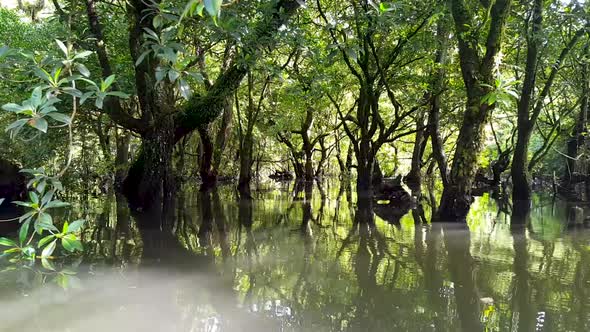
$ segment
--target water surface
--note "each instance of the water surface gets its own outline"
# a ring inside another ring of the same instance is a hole
[[[477,199],[468,218],[468,224],[423,223],[430,220],[431,208],[426,198],[421,208],[406,212],[378,207],[378,215],[357,209],[348,188],[327,184],[310,192],[295,192],[290,184],[269,184],[256,193],[253,202],[237,200],[232,188],[223,188],[208,194],[188,191],[180,195],[164,214],[131,214],[123,197],[116,195],[80,203],[76,210],[90,220],[83,234],[86,251],[82,261],[70,262],[77,274],[38,273],[39,269],[23,268],[1,272],[0,292],[5,308],[0,313],[2,331],[590,331],[590,233],[583,227],[567,227],[567,216],[574,204],[546,198],[536,197],[531,215],[524,225],[511,226],[510,206],[485,195]]]

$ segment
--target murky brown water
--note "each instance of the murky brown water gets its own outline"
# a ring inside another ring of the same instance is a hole
[[[0,313],[0,331],[515,331],[590,331],[590,232],[581,227],[568,229],[566,217],[573,205],[536,197],[528,226],[510,227],[511,217],[500,211],[511,208],[485,195],[476,201],[468,219],[469,228],[456,224],[414,224],[414,217],[430,219],[430,207],[423,201],[424,211],[409,211],[396,225],[355,208],[338,185],[295,196],[290,189],[278,187],[259,192],[254,202],[237,201],[230,187],[211,194],[187,193],[177,198],[176,206],[165,216],[132,216],[122,198],[115,196],[78,207],[90,221],[84,233],[85,256],[75,275],[40,274],[37,269],[22,268],[1,273],[0,294],[4,308]]]

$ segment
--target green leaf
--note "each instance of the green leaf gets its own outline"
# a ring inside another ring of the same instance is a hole
[[[151,51],[149,50],[145,51],[138,57],[138,58],[135,63],[135,65],[136,67],[143,62],[146,57]]]
[[[53,225],[53,220],[50,214],[44,212],[40,212],[42,213],[39,213],[37,220],[40,224],[47,225]]]
[[[70,206],[70,204],[69,203],[58,200],[56,200],[48,203],[45,207],[46,208],[60,208]]]
[[[152,30],[148,28],[144,28],[144,30],[150,38],[154,39],[155,41],[159,42],[159,38],[157,34]]]
[[[0,246],[13,247],[17,247],[18,245],[16,242],[10,239],[4,237],[0,237]]]
[[[189,100],[191,95],[191,91],[189,86],[185,80],[184,79],[180,79],[179,82],[179,89],[182,96],[184,98],[187,100]]]
[[[36,185],[36,189],[40,194],[44,193],[46,186],[47,182],[44,180],[43,180]]]
[[[200,83],[202,83],[204,82],[204,78],[202,74],[200,73],[191,72],[187,72],[187,74],[195,79]]]
[[[74,234],[68,234],[62,238],[62,245],[67,251],[72,252],[76,250],[80,251],[84,251],[81,243]]]
[[[41,257],[46,257],[44,258],[51,256],[51,255],[54,251],[56,248],[57,240],[55,240],[50,243],[50,244],[46,246],[42,252]]]
[[[17,201],[13,201],[12,203],[19,206],[27,207],[31,207],[34,205],[28,202]]]
[[[112,92],[108,92],[107,95],[115,96],[120,98],[125,99],[129,98],[129,95],[120,91],[110,91]]]
[[[16,112],[17,113],[23,110],[23,107],[17,104],[13,103],[7,103],[2,106],[2,109],[6,111],[12,112]]]
[[[28,123],[31,127],[35,128],[40,131],[44,133],[48,132],[47,131],[48,125],[47,121],[43,118],[42,118],[36,117],[38,118],[33,118],[28,121]]]
[[[68,53],[68,49],[65,44],[61,41],[57,39],[55,40],[58,45],[64,54],[64,55],[68,56],[69,52]]]
[[[115,75],[110,75],[102,82],[101,87],[101,91],[105,92],[112,84],[113,83],[115,79]]]
[[[24,221],[31,220],[33,215],[35,215],[37,211],[31,211],[19,217],[19,223],[23,223]]]
[[[80,104],[84,104],[85,101],[95,93],[91,91],[92,92],[87,92],[82,95],[82,97],[80,97]]]
[[[84,52],[77,53],[74,57],[74,59],[80,59],[85,58],[89,56],[94,52],[90,51],[82,51]]]
[[[203,0],[203,2],[204,6],[210,16],[215,17],[219,16],[222,3],[222,0]]]
[[[53,235],[49,235],[41,239],[38,243],[38,248],[42,248],[43,247],[48,243],[56,237]]]
[[[40,105],[42,97],[42,88],[40,87],[36,87],[33,91],[31,97],[31,99],[34,103],[34,105]]]
[[[153,25],[156,29],[157,28],[163,25],[163,17],[160,15],[158,15],[153,18]]]
[[[35,229],[40,235],[44,229],[45,230],[46,230],[54,232],[59,232],[59,231],[53,224],[52,216],[47,213],[40,213],[35,224]]]
[[[156,70],[155,75],[157,82],[161,82],[164,78],[166,76],[166,72],[167,70],[161,67],[157,67]]]
[[[70,87],[66,87],[62,89],[63,92],[74,97],[80,98],[84,95],[83,94],[80,90]]]
[[[20,119],[15,121],[8,126],[6,127],[5,132],[7,132],[13,130],[22,128],[29,120],[27,119]]]
[[[73,222],[69,225],[68,230],[69,233],[73,233],[79,231],[84,224],[86,220],[80,219]]]
[[[39,197],[35,192],[31,191],[29,193],[29,197],[30,201],[34,204],[38,204],[39,202]]]
[[[35,74],[42,79],[47,81],[51,83],[53,82],[53,79],[51,75],[46,71],[42,68],[36,68],[34,71]]]
[[[66,124],[71,124],[71,119],[68,115],[60,113],[52,112],[54,113],[49,113],[46,115],[57,121]]]
[[[49,260],[44,257],[41,258],[41,263],[44,268],[51,271],[55,271],[55,268]]]
[[[34,248],[32,246],[28,246],[22,249],[21,250],[23,254],[27,259],[34,260],[36,256],[36,252]]]
[[[52,184],[56,192],[57,191],[63,191],[63,186],[61,182],[56,180],[52,180]]]
[[[49,202],[52,201],[54,194],[54,190],[49,190],[48,192],[44,194],[41,200],[41,205],[44,206]]]
[[[28,220],[22,224],[19,231],[19,242],[21,246],[23,245],[27,237],[30,223],[30,220]]]
[[[170,70],[169,72],[168,70],[168,75],[170,82],[174,83],[178,77],[181,75],[175,70]]]
[[[90,72],[86,66],[82,64],[76,64],[76,67],[77,69],[83,76],[88,77],[90,76]]]
[[[97,97],[95,101],[95,105],[98,109],[102,109],[103,108],[103,104],[104,98],[103,96],[97,95]]]

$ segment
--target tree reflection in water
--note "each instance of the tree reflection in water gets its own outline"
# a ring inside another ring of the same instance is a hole
[[[417,194],[417,204],[392,225],[374,214],[373,200],[355,199],[349,185],[315,185],[304,183],[290,187],[266,188],[254,193],[254,200],[236,198],[232,189],[223,187],[209,192],[182,192],[161,211],[137,214],[130,212],[122,196],[113,195],[91,208],[89,227],[83,232],[86,252],[79,274],[85,289],[69,299],[84,312],[85,327],[92,321],[97,330],[107,330],[110,320],[117,318],[122,327],[143,327],[147,332],[165,327],[171,331],[481,331],[512,331],[589,330],[590,298],[586,289],[590,281],[590,234],[583,228],[567,229],[567,209],[564,203],[536,198],[528,214],[508,217],[506,203],[485,195],[476,201],[464,225],[425,222],[432,214],[435,194],[430,191]],[[125,307],[126,314],[104,310],[108,307]],[[13,315],[5,326],[15,326],[18,315]],[[38,321],[52,321],[40,310]],[[11,285],[8,276],[2,285]],[[23,307],[30,308],[31,303],[23,302]],[[109,289],[103,295],[97,289]]]

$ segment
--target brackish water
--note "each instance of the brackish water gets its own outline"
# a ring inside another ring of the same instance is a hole
[[[212,193],[187,192],[179,196],[165,214],[134,215],[130,212],[124,199],[116,195],[80,203],[75,209],[89,220],[83,235],[86,250],[82,260],[55,265],[57,270],[65,268],[77,271],[75,275],[28,268],[9,269],[0,273],[0,296],[4,308],[0,312],[0,331],[370,331],[590,331],[590,232],[583,228],[567,228],[567,215],[573,204],[536,196],[527,226],[511,227],[511,217],[504,212],[511,208],[485,195],[476,200],[468,218],[468,227],[457,224],[422,224],[421,220],[430,219],[431,209],[427,201],[422,202],[424,209],[411,211],[390,223],[365,211],[358,211],[350,202],[352,194],[337,184],[295,194],[289,184],[272,184],[256,192],[254,202],[236,200],[233,189],[223,187]]]

